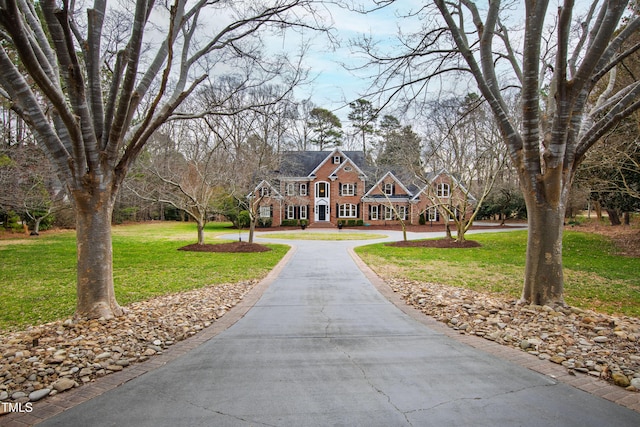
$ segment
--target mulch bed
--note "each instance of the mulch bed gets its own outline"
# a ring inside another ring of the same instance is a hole
[[[182,247],[178,249],[183,251],[206,252],[216,252],[239,253],[265,252],[271,250],[271,248],[260,244],[244,242],[231,242],[233,243],[209,244],[205,244],[201,245],[197,244],[193,244]]]
[[[482,246],[478,242],[469,240],[465,240],[461,242],[457,242],[455,239],[438,239],[434,240],[406,241],[401,241],[389,243],[386,244],[386,246],[402,247],[415,247],[438,248],[469,248],[478,247]]]

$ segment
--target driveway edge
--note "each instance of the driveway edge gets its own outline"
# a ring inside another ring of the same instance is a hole
[[[403,312],[415,320],[434,330],[460,342],[487,353],[544,375],[583,391],[613,402],[619,405],[640,413],[640,392],[631,392],[600,379],[582,374],[570,374],[568,370],[562,366],[555,364],[514,348],[508,347],[474,335],[467,335],[455,330],[436,320],[404,301],[401,296],[393,291],[355,252],[353,248],[349,248],[348,252],[358,267],[381,294]]]
[[[163,366],[201,345],[227,329],[241,319],[256,303],[271,284],[278,276],[286,264],[290,261],[297,249],[295,245],[291,245],[290,249],[274,268],[256,285],[244,296],[242,300],[220,318],[197,334],[169,347],[160,354],[152,357],[147,361],[133,365],[121,371],[113,373],[89,383],[33,404],[31,412],[15,412],[0,416],[0,424],[4,427],[17,427],[32,426],[93,398],[118,387],[140,376]]]

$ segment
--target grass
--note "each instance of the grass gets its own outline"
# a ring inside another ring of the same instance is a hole
[[[322,240],[333,241],[356,240],[369,240],[382,239],[387,237],[386,235],[369,233],[345,232],[331,233],[333,232],[323,232],[297,231],[299,232],[279,233],[280,232],[272,233],[268,233],[261,236],[261,237],[277,239],[302,240]]]
[[[197,240],[195,223],[166,222],[118,226],[113,228],[114,274],[114,284],[117,301],[122,305],[164,294],[178,292],[218,284],[264,277],[287,252],[288,245],[267,245],[274,250],[260,253],[201,253],[180,251],[176,250]],[[2,240],[0,246],[0,331],[14,330],[72,316],[75,309],[76,255],[75,232],[69,231],[27,239]],[[218,235],[235,233],[227,228],[230,224],[212,223],[205,230],[205,243],[225,242],[219,239],[213,240]]]
[[[507,233],[491,233],[474,235],[469,237],[481,243],[482,247],[465,249],[410,248],[391,247],[380,244],[359,247],[355,251],[381,276],[401,277],[424,282],[434,282],[473,289],[478,291],[498,294],[519,299],[523,284],[527,231],[515,231]],[[619,314],[640,317],[640,259],[618,256],[614,245],[605,237],[594,234],[568,231],[564,234],[563,249],[563,260],[565,279],[565,301],[570,305],[612,314]]]

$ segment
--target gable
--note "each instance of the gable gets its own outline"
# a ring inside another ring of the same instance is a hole
[[[408,198],[413,196],[412,192],[391,172],[388,172],[369,189],[364,197],[379,198]]]
[[[363,173],[362,170],[365,164],[365,157],[363,152],[359,151],[342,151],[339,147],[331,151],[287,151],[282,153],[278,173],[282,177],[313,177],[319,170],[327,165],[332,165],[327,170],[327,177],[333,172],[344,162],[349,161]],[[333,163],[336,157],[340,158],[340,163]]]

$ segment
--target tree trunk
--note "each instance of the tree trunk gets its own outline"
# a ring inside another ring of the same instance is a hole
[[[614,209],[606,209],[608,214],[609,219],[612,226],[616,226],[621,225],[621,220],[620,220],[618,212]]]
[[[204,231],[205,225],[204,221],[198,220],[197,223],[197,231],[198,245],[203,245],[204,243]]]
[[[43,217],[41,217],[34,220],[34,225],[33,232],[31,232],[35,235],[39,235],[39,230],[41,221],[45,218]]]
[[[625,226],[630,226],[630,213],[628,212],[624,212],[623,215],[623,222]]]
[[[252,216],[250,219],[249,234],[248,239],[248,243],[252,243],[254,242],[254,238],[255,226],[256,221]]]
[[[445,235],[446,239],[452,239],[452,236],[450,224],[447,220],[445,223]]]
[[[521,301],[538,305],[564,305],[563,292],[563,283],[562,248],[564,210],[563,203],[556,207],[527,201],[528,210],[528,240],[526,256],[525,281]]]
[[[456,242],[459,243],[466,241],[465,236],[466,221],[463,219],[461,219],[456,222],[457,235],[456,233]]]
[[[111,228],[111,219],[113,208],[113,202],[107,192],[97,192],[85,200],[76,198],[77,267],[77,303],[76,316],[83,318],[111,318],[122,315],[124,311],[118,304],[115,298],[113,276]]]

